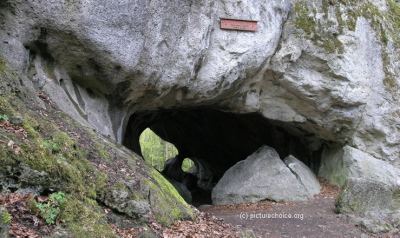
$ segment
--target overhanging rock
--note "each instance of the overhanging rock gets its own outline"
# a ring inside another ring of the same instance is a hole
[[[109,1],[46,1],[11,1],[0,1],[0,53],[22,75],[18,80],[32,89],[48,94],[53,103],[82,123],[118,141],[140,154],[139,135],[146,126],[159,128],[158,134],[168,138],[172,133],[164,133],[163,128],[172,114],[157,118],[160,112],[187,111],[197,108],[206,108],[239,115],[253,114],[284,129],[279,135],[288,135],[298,142],[295,147],[307,152],[316,152],[325,145],[329,147],[347,145],[386,161],[396,167],[400,166],[399,56],[398,34],[399,4],[395,1],[337,1],[331,5],[326,0],[306,1],[285,0],[223,1],[135,1],[131,0]],[[204,144],[196,149],[203,160],[212,160],[217,153],[224,154],[215,174],[222,175],[233,164],[244,158],[262,145],[255,134],[245,133],[248,138],[257,140],[232,160],[230,147],[221,148],[218,143]],[[218,29],[220,16],[258,19],[258,32],[237,32]],[[378,182],[395,184],[388,170],[380,170],[376,175]],[[271,145],[283,138],[264,133],[272,140],[270,144],[281,156],[283,147]],[[207,150],[214,145],[213,153],[203,156],[202,152]],[[214,138],[231,135],[220,130]],[[189,116],[176,123],[190,123]],[[188,148],[192,141],[183,140]],[[338,184],[344,184],[344,179],[339,179]],[[45,107],[41,101],[37,107]],[[241,145],[233,143],[235,149]],[[244,122],[242,118],[234,122]],[[202,129],[208,126],[204,123]]]

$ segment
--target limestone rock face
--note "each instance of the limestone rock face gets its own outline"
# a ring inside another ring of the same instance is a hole
[[[326,148],[323,153],[319,172],[319,176],[323,177],[329,180],[330,182],[339,186],[343,186],[348,179],[353,177],[354,178],[366,179],[382,183],[391,186],[400,186],[400,170],[397,168],[381,160],[377,159],[366,153],[346,145],[344,148],[332,148],[330,149]]]
[[[238,163],[229,169],[220,180],[212,191],[212,200],[214,205],[223,205],[244,202],[256,202],[265,200],[282,201],[303,201],[314,196],[315,193],[319,193],[319,184],[315,177],[309,169],[305,170],[293,156],[286,159],[287,166],[279,157],[275,150],[268,146],[264,146],[250,156],[245,160]],[[310,184],[304,181],[312,181]]]
[[[315,135],[306,139],[311,149],[317,150],[324,141],[347,143],[378,158],[399,164],[398,99],[399,53],[396,35],[396,25],[398,3],[391,1],[350,2],[330,5],[324,1],[300,2],[292,0],[243,2],[234,0],[212,1],[189,1],[151,2],[127,0],[117,1],[64,1],[54,2],[17,0],[1,2],[0,51],[17,68],[27,76],[20,79],[31,86],[39,87],[52,96],[54,101],[75,118],[122,142],[125,128],[130,115],[136,111],[183,107],[211,106],[238,113],[257,112],[270,119],[292,123],[296,129],[294,133]],[[255,32],[238,32],[219,29],[219,17],[231,17],[258,20],[259,31]]]
[[[338,1],[331,5],[325,0],[309,1],[281,0],[272,1],[208,0],[201,1],[173,0],[169,1],[101,0],[51,1],[1,0],[0,5],[0,54],[17,70],[19,83],[48,96],[47,101],[53,103],[80,123],[114,139],[140,154],[139,136],[144,129],[160,121],[159,132],[166,132],[164,138],[178,141],[179,153],[188,151],[187,138],[207,137],[207,140],[198,141],[197,153],[188,154],[202,163],[215,157],[203,158],[201,152],[211,147],[219,163],[228,167],[247,156],[263,144],[280,146],[284,158],[301,147],[304,158],[297,157],[315,170],[322,156],[321,151],[326,148],[349,146],[380,160],[386,165],[400,168],[400,116],[399,101],[400,83],[399,18],[400,6],[398,0]],[[247,134],[244,152],[232,162],[227,154],[234,148],[240,148],[242,137],[227,136],[220,128],[224,123],[212,123],[218,119],[212,110],[242,116],[224,129],[235,135]],[[225,17],[258,20],[258,32],[220,30],[219,17]],[[269,133],[265,133],[252,125],[267,125]],[[47,105],[40,100],[35,106],[38,111]],[[195,117],[197,125],[191,125],[191,116]],[[211,127],[214,133],[201,133]],[[176,131],[173,136],[164,126]],[[222,138],[230,143],[215,143]],[[174,116],[183,120],[169,121]],[[193,129],[193,134],[188,133],[187,127]],[[189,109],[200,109],[193,114]],[[9,87],[5,85],[1,90],[7,91]],[[210,108],[212,112],[202,117]],[[248,113],[253,120],[246,120]],[[285,140],[290,137],[290,144]]]
[[[103,1],[55,2],[51,4],[41,1],[12,1],[5,3],[6,8],[2,7],[1,15],[3,19],[0,49],[6,57],[22,70],[31,70],[30,79],[41,87],[50,81],[55,82],[65,90],[70,100],[77,103],[77,111],[86,116],[88,121],[104,133],[120,139],[122,133],[117,134],[125,115],[132,113],[121,112],[118,107],[127,107],[132,110],[176,107],[180,105],[207,104],[219,101],[237,91],[247,78],[259,71],[266,59],[272,56],[279,41],[283,24],[293,6],[290,1],[267,2],[261,1],[253,1],[244,5],[233,1],[189,1],[151,2],[126,0],[120,1]],[[234,31],[219,31],[219,16],[248,18],[260,20],[260,30],[256,33],[247,32],[238,34]],[[110,105],[113,101],[118,105]]]
[[[270,119],[292,123],[297,134],[314,134],[306,139],[310,147],[316,151],[324,141],[347,143],[378,158],[399,164],[398,100],[399,90],[399,53],[396,35],[396,10],[399,4],[393,1],[348,2],[329,5],[325,1],[301,2],[292,0],[243,2],[234,0],[212,1],[189,1],[151,2],[127,0],[115,1],[61,1],[57,2],[12,0],[1,2],[0,50],[7,60],[27,76],[20,79],[27,85],[43,88],[61,108],[78,120],[122,142],[126,125],[130,115],[136,111],[204,105],[240,113],[257,112]],[[255,32],[238,32],[219,29],[219,17],[231,17],[258,20],[259,31]]]

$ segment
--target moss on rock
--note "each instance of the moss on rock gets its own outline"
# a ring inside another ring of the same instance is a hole
[[[157,171],[153,170],[151,177],[155,179],[155,181],[147,181],[150,188],[150,200],[153,213],[159,222],[163,224],[168,226],[176,220],[180,220],[185,219],[194,220],[194,214],[189,208],[184,200],[179,194],[175,188]],[[172,207],[171,204],[175,204]]]
[[[74,237],[88,237],[98,238],[102,237],[106,238],[117,237],[107,222],[105,215],[101,211],[101,209],[95,200],[89,199],[85,199],[85,201],[75,195],[69,195],[66,199],[65,204],[61,208],[61,217],[62,221],[66,223],[66,226]]]
[[[109,160],[111,156],[110,155],[106,149],[105,150],[105,146],[99,143],[95,143],[95,147],[97,148],[97,152],[100,157],[106,160]]]
[[[155,215],[156,219],[163,224],[168,225],[179,219],[193,219],[193,213],[176,191],[161,175],[143,161],[137,155],[107,138],[81,125],[64,113],[59,111],[54,104],[41,104],[47,106],[39,109],[38,95],[20,84],[17,76],[0,56],[0,114],[12,115],[20,115],[24,120],[22,127],[28,136],[21,137],[12,132],[0,128],[0,139],[7,143],[0,143],[0,177],[12,177],[16,181],[20,180],[14,184],[19,191],[29,191],[34,190],[38,193],[48,190],[61,191],[67,193],[67,201],[62,207],[61,211],[62,225],[69,229],[74,237],[115,237],[105,216],[104,211],[96,201],[104,202],[107,195],[117,194],[116,198],[120,198],[121,193],[127,191],[127,196],[123,202],[129,209],[118,207],[118,199],[112,198],[109,203],[111,208],[131,216],[131,221],[137,226],[146,226],[146,222]],[[20,150],[8,149],[7,142],[12,140]]]
[[[394,190],[391,186],[378,182],[364,179],[350,178],[346,182],[340,195],[336,199],[335,203],[337,212],[346,214],[348,213],[359,214],[382,215],[386,215],[390,213],[400,213],[400,198],[395,198],[399,193],[400,189]]]
[[[12,219],[9,213],[8,213],[6,208],[2,206],[0,206],[0,224],[5,224],[7,225],[11,223],[11,219]]]
[[[326,28],[327,25],[334,28],[335,24],[327,20],[329,12],[328,10],[329,6],[327,2],[325,1],[322,2],[322,10],[316,8],[308,2],[304,1],[299,1],[295,3],[294,11],[296,15],[293,23],[297,29],[301,29],[304,33],[303,37],[311,41],[315,45],[321,47],[328,53],[343,53],[343,46],[342,42],[338,38],[338,34],[333,34],[327,31]],[[324,12],[324,19],[325,23],[321,23],[321,20],[315,16],[319,13],[318,11]],[[339,18],[339,21],[343,22],[343,19]],[[340,13],[335,15],[340,16]]]
[[[295,3],[294,11],[296,15],[293,22],[296,28],[303,30],[305,34],[305,38],[310,40],[316,45],[325,49],[327,53],[343,53],[343,43],[338,39],[338,35],[348,31],[355,31],[358,18],[363,17],[369,20],[372,27],[385,45],[390,40],[397,43],[400,38],[399,36],[400,22],[400,5],[391,0],[388,1],[389,9],[387,12],[381,12],[372,2],[355,0],[356,1],[340,1],[330,4],[326,1],[321,1],[321,5],[319,8],[317,3],[313,4],[305,1],[299,1]],[[336,28],[337,34],[333,34],[327,30],[330,28]],[[334,13],[337,23],[330,22]],[[320,17],[315,17],[318,13]]]

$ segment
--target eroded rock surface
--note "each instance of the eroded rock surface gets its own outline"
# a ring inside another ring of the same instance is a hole
[[[296,177],[299,182],[303,185],[305,189],[308,193],[308,197],[313,197],[313,195],[321,193],[320,192],[320,184],[315,175],[304,163],[298,160],[298,159],[291,155],[287,156],[283,161],[291,171]]]
[[[349,178],[355,178],[366,179],[382,183],[391,186],[400,186],[400,170],[397,168],[381,160],[377,159],[366,153],[346,145],[345,147],[341,148],[336,147],[332,148],[325,148],[324,152],[323,152],[321,164],[319,172],[319,176],[326,178],[334,184],[342,187]]]
[[[366,214],[376,216],[384,216],[390,214],[399,214],[400,212],[399,205],[400,207],[400,200],[398,196],[400,190],[400,186],[392,186],[372,180],[361,178],[349,178],[344,186],[341,194],[337,197],[336,201],[337,211],[341,213],[347,213]]]
[[[214,188],[212,192],[212,200],[214,205],[222,205],[246,202],[256,202],[265,200],[282,201],[303,201],[314,196],[315,193],[319,193],[319,184],[316,178],[309,169],[305,171],[303,167],[298,166],[293,170],[295,159],[289,157],[287,161],[288,166],[282,161],[276,151],[272,148],[267,146],[263,146],[245,160],[239,162],[227,171]],[[305,181],[312,181],[312,183],[305,183]]]
[[[1,52],[24,76],[20,78],[26,85],[43,90],[65,111],[82,122],[123,143],[132,113],[205,106],[236,113],[259,113],[267,119],[290,123],[285,129],[295,136],[302,137],[310,151],[318,151],[324,143],[331,142],[349,145],[394,164],[399,165],[398,99],[399,53],[396,32],[399,5],[395,1],[340,2],[331,5],[323,1],[253,1],[249,2],[229,1],[174,1],[170,2],[98,1],[55,2],[48,5],[41,1],[20,1],[1,2]],[[258,20],[259,31],[255,32],[238,32],[219,29],[219,17],[232,17]],[[136,133],[128,133],[135,141],[141,132],[139,128]],[[132,148],[139,154],[140,149]]]
[[[186,154],[204,165],[210,175],[218,178],[232,165],[248,156],[263,144],[274,147],[283,159],[294,150],[301,156],[294,155],[314,170],[318,171],[323,149],[347,145],[372,156],[388,166],[400,167],[399,54],[399,2],[390,0],[348,1],[297,1],[293,0],[261,1],[212,0],[198,1],[135,1],[131,0],[111,1],[49,1],[2,0],[0,4],[0,52],[18,73],[18,81],[32,90],[45,92],[47,102],[52,102],[82,124],[116,140],[140,155],[139,135],[147,127],[153,127],[162,138],[174,142],[182,156]],[[228,31],[219,29],[219,17],[227,17],[258,20],[259,31],[255,32]],[[224,123],[222,112],[237,118],[230,123]],[[35,100],[35,110],[45,109],[45,102]],[[253,124],[269,126],[254,130]],[[3,85],[1,90],[10,91],[9,85]],[[264,129],[272,133],[261,133]]]

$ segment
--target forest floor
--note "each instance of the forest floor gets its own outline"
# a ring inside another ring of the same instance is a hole
[[[339,188],[330,184],[325,180],[320,179],[322,187],[321,193],[314,198],[304,202],[290,203],[279,203],[267,201],[256,203],[245,203],[221,206],[202,205],[198,209],[192,208],[197,212],[195,221],[176,221],[168,229],[155,222],[150,223],[149,226],[157,236],[167,238],[187,238],[224,237],[228,238],[241,237],[254,237],[249,235],[253,234],[257,237],[279,238],[304,237],[310,238],[317,237],[356,237],[368,238],[372,237],[393,238],[400,237],[399,234],[386,233],[376,234],[366,233],[355,221],[354,217],[343,216],[335,213],[334,199],[340,192]],[[9,234],[13,237],[22,237],[37,238],[65,231],[58,226],[59,220],[54,225],[46,224],[37,212],[32,213],[28,207],[31,195],[8,194],[0,196],[0,204],[6,207],[12,218]],[[119,229],[110,224],[115,230],[119,237],[129,238],[140,237],[140,233],[132,229]],[[49,199],[44,197],[36,197],[36,199],[42,200]],[[251,233],[243,233],[250,229]]]

